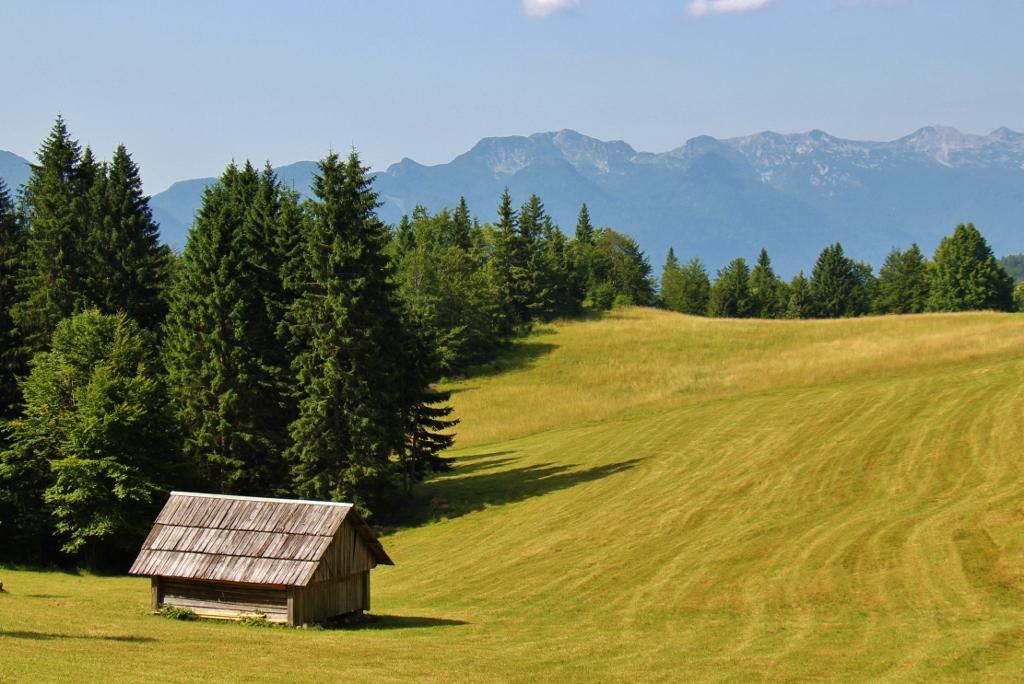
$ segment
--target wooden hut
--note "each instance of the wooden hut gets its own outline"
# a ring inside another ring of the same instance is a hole
[[[338,615],[366,610],[370,608],[370,570],[378,564],[393,564],[376,537],[351,504],[178,492],[171,492],[129,573],[152,577],[152,607],[172,606],[191,610],[201,617],[235,619],[261,611],[269,620],[294,625],[316,622]]]

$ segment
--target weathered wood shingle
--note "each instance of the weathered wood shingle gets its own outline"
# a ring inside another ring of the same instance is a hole
[[[287,586],[306,586],[314,576],[342,523],[349,520],[377,564],[393,564],[376,537],[350,504],[172,492],[131,569],[130,574],[196,580]]]

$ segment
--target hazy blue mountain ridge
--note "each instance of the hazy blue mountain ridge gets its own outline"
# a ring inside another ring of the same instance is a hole
[[[384,221],[395,222],[419,203],[434,211],[454,205],[462,194],[481,221],[493,220],[500,192],[507,186],[518,205],[534,192],[541,195],[549,212],[567,233],[572,233],[580,203],[588,203],[594,221],[635,235],[657,269],[671,244],[683,260],[697,254],[714,270],[736,256],[754,257],[764,245],[783,274],[810,269],[819,251],[830,242],[841,241],[849,254],[879,266],[890,248],[918,242],[927,253],[960,221],[975,221],[1000,255],[1024,251],[1024,135],[1003,127],[985,136],[965,134],[948,127],[926,127],[895,141],[879,142],[845,140],[820,131],[786,135],[770,132],[723,140],[701,135],[666,153],[639,152],[623,141],[603,141],[569,130],[521,136],[486,138],[448,163],[426,166],[407,158],[374,175]],[[181,248],[205,186],[216,179],[180,181],[151,199],[165,241]],[[299,162],[276,169],[282,181],[306,195],[316,166],[314,162]]]

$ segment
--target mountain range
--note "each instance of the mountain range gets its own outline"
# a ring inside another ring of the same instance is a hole
[[[664,153],[639,152],[623,141],[603,141],[569,130],[521,136],[485,138],[449,163],[427,166],[407,158],[373,175],[383,204],[378,213],[392,223],[421,203],[432,211],[454,205],[462,194],[481,221],[493,220],[500,192],[507,187],[517,203],[535,191],[562,228],[571,234],[580,204],[586,201],[595,224],[611,226],[635,236],[657,270],[671,244],[682,259],[699,255],[712,270],[736,256],[754,257],[762,246],[767,248],[778,270],[787,275],[810,268],[820,249],[840,240],[850,255],[879,266],[890,248],[917,242],[928,253],[958,222],[975,221],[999,255],[1024,251],[1024,134],[1002,128],[982,137],[935,125],[890,142],[850,141],[819,131],[786,135],[770,132],[725,140],[702,135]],[[204,189],[214,178],[184,180],[153,196],[151,205],[166,243],[181,248]],[[316,162],[303,161],[275,169],[282,181],[307,195]],[[0,175],[13,187],[24,180],[27,162],[0,151]]]

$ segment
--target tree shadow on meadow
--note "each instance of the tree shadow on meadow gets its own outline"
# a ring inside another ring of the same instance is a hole
[[[158,641],[150,637],[128,636],[84,635],[76,635],[20,630],[6,630],[0,629],[0,639],[11,638],[33,640],[90,640],[135,643],[144,643]]]
[[[407,616],[369,613],[357,616],[345,617],[319,624],[322,629],[333,630],[385,630],[444,627],[459,626],[469,624],[467,621],[456,619],[421,616]]]
[[[641,459],[630,459],[604,465],[582,468],[574,464],[541,463],[527,466],[509,468],[517,459],[509,456],[512,451],[500,451],[458,458],[452,471],[428,481],[420,489],[420,503],[404,522],[408,526],[415,526],[443,519],[455,518],[490,507],[513,503],[605,478],[628,470],[640,463]]]
[[[559,347],[553,343],[534,341],[524,341],[515,343],[500,352],[495,360],[468,369],[458,380],[464,380],[488,377],[512,371],[527,369],[534,365],[538,359],[551,353]]]

